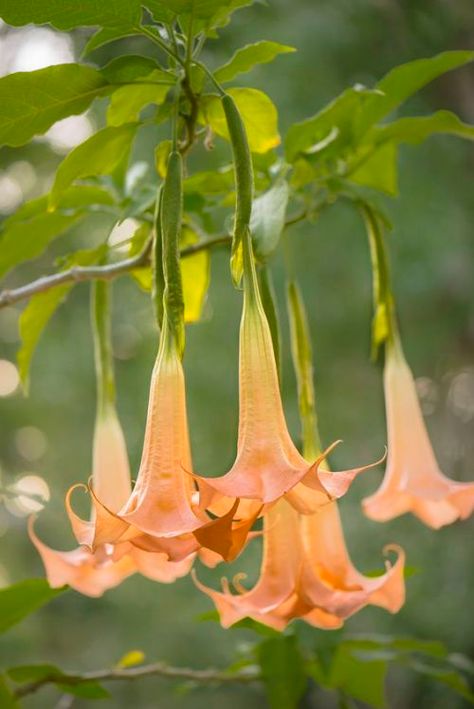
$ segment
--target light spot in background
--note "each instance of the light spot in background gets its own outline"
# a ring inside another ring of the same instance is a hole
[[[14,434],[15,446],[19,454],[26,460],[30,462],[34,462],[40,459],[47,451],[48,445],[46,437],[41,430],[33,426],[21,427]]]
[[[18,180],[13,177],[6,172],[0,172],[0,214],[8,214],[19,206],[23,200],[23,191]]]
[[[24,194],[29,192],[36,186],[37,174],[32,164],[25,160],[19,160],[10,164],[7,170],[8,175],[19,183]]]
[[[51,147],[58,153],[66,153],[70,150],[86,140],[91,136],[94,131],[94,127],[90,119],[85,115],[71,116],[60,121],[53,125],[47,132],[45,136]]]
[[[127,360],[133,358],[136,354],[139,345],[141,340],[141,336],[138,330],[133,325],[127,324],[117,326],[114,330],[113,339],[113,354],[115,358],[122,360]]]
[[[455,416],[460,419],[463,423],[467,423],[474,418],[474,369],[466,369],[455,375],[452,380],[449,389],[447,399],[448,406]]]
[[[50,498],[50,493],[49,486],[43,478],[35,474],[27,474],[18,479],[14,485],[8,489],[15,495],[6,500],[7,508],[14,514],[18,516],[25,516],[35,512],[41,511]]]
[[[415,381],[417,392],[419,397],[422,410],[425,416],[431,415],[435,412],[439,400],[439,396],[437,384],[429,377],[418,377]]]
[[[139,225],[137,221],[131,218],[127,218],[121,222],[118,222],[113,228],[109,236],[108,241],[111,246],[116,247],[117,252],[128,250],[128,241],[137,229]]]
[[[74,62],[73,42],[69,36],[43,27],[29,27],[22,29],[12,29],[0,38],[0,75],[5,75],[14,72],[31,71],[54,65]]]
[[[6,397],[14,393],[18,387],[20,380],[19,374],[16,366],[8,360],[1,359],[0,362],[0,396]]]
[[[0,311],[0,340],[6,343],[14,343],[19,340],[18,327],[19,312],[13,307],[6,307]]]

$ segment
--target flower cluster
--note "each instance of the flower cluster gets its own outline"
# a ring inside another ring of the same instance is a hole
[[[175,339],[165,313],[158,354],[151,380],[148,411],[141,464],[133,490],[124,438],[112,401],[99,408],[95,430],[92,477],[88,487],[93,505],[90,519],[84,521],[71,506],[76,485],[67,494],[66,507],[78,547],[65,553],[50,549],[37,537],[32,520],[29,534],[43,560],[51,586],[68,584],[86,595],[97,596],[137,571],[159,582],[171,582],[188,573],[197,557],[208,566],[235,559],[254,538],[264,536],[260,579],[251,591],[242,586],[242,573],[233,578],[234,593],[226,579],[220,592],[204,585],[193,570],[194,584],[212,599],[226,628],[247,616],[278,630],[297,617],[319,628],[339,628],[345,619],[369,603],[396,613],[404,602],[404,552],[394,545],[385,549],[397,556],[382,575],[367,578],[352,566],[344,541],[337,500],[345,494],[358,474],[372,465],[341,471],[330,471],[325,460],[332,447],[310,461],[299,452],[289,435],[282,404],[271,334],[262,303],[249,239],[244,251],[244,298],[240,334],[239,379],[239,422],[237,454],[230,471],[219,477],[199,476],[193,469],[188,431],[184,372]],[[412,376],[398,343],[387,343],[385,375],[389,448],[386,476],[380,490],[362,503],[367,516],[382,522],[410,510],[432,528],[469,516],[474,507],[474,484],[450,482],[439,471],[425,430]],[[263,518],[263,531],[251,531],[258,518]]]

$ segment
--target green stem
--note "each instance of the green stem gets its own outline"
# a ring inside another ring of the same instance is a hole
[[[215,78],[211,71],[203,63],[198,61],[192,62],[197,66],[202,69],[218,92],[221,97],[225,96],[226,92],[220,84]]]
[[[147,28],[147,26],[142,25],[136,28],[137,32],[144,35],[156,44],[170,57],[176,62],[183,66],[184,66],[184,62],[182,58],[169,47],[164,40],[161,39],[157,33],[152,31]]]
[[[91,287],[91,308],[94,342],[95,363],[97,387],[97,408],[98,416],[104,416],[115,402],[115,386],[113,362],[111,343],[110,310],[110,288],[108,283],[104,281],[97,281]]]

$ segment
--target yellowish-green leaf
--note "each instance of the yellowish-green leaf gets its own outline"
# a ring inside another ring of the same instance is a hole
[[[350,173],[349,178],[354,183],[373,188],[384,192],[392,196],[398,195],[398,183],[397,162],[398,152],[396,144],[392,142],[388,142],[377,149],[369,148],[363,148],[356,154],[355,163],[360,165]],[[367,151],[367,157],[364,157],[364,151]]]
[[[138,121],[142,110],[150,104],[160,105],[165,99],[170,87],[169,84],[160,85],[132,84],[120,88],[113,93],[107,112],[107,123],[111,126],[119,126],[123,124]]]
[[[50,195],[50,208],[53,209],[57,207],[62,194],[75,180],[92,176],[109,174],[128,156],[138,126],[135,122],[121,126],[105,128],[94,135],[71,151],[59,166]]]
[[[237,50],[233,56],[229,61],[214,72],[215,78],[222,84],[230,81],[240,74],[246,73],[253,69],[256,65],[273,61],[279,54],[290,53],[296,51],[293,47],[270,41],[264,40],[259,42],[245,46]]]
[[[278,130],[278,114],[275,106],[269,97],[261,91],[249,88],[231,88],[228,92],[233,98],[242,117],[247,133],[250,150],[256,153],[265,153],[280,144],[280,136]],[[228,129],[221,102],[218,96],[210,95],[203,98],[203,113],[200,120],[209,124],[212,129],[217,135],[229,139]]]
[[[157,172],[162,179],[166,178],[168,158],[172,148],[172,140],[165,140],[160,143],[155,149],[155,164]]]
[[[210,262],[209,253],[206,249],[199,252],[181,259],[181,269],[184,301],[185,307],[185,322],[189,323],[198,321],[201,317],[207,294],[209,284],[210,272]],[[182,231],[181,240],[181,246],[184,247],[197,243],[199,239],[198,235],[188,227],[184,227]]]
[[[250,226],[255,248],[255,255],[261,260],[266,260],[274,251],[277,247],[285,225],[286,210],[289,196],[289,191],[287,182],[284,179],[280,180],[266,192],[255,199],[252,205],[252,213]]]

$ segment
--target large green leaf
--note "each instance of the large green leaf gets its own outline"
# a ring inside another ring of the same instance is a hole
[[[349,179],[354,183],[373,188],[386,193],[392,196],[396,196],[398,192],[398,177],[397,162],[398,152],[397,145],[393,142],[387,142],[374,150],[373,146],[368,147],[364,147],[356,153],[354,160],[355,165],[349,174]]]
[[[20,377],[25,391],[28,392],[30,367],[33,356],[42,333],[59,306],[63,303],[75,284],[71,283],[57,286],[46,291],[33,295],[19,317],[19,330],[21,345],[17,355],[17,359]],[[73,266],[87,266],[101,261],[106,251],[106,247],[102,245],[96,249],[82,250],[65,258],[64,268],[69,268]]]
[[[232,0],[161,0],[161,4],[176,14],[193,14],[195,18],[206,19],[212,17],[220,10],[229,8],[232,4]]]
[[[160,105],[165,99],[168,92],[171,87],[170,83],[166,82],[162,84],[133,84],[126,86],[120,88],[113,93],[107,113],[107,121],[109,125],[117,126],[132,122],[138,121],[141,111],[147,106],[151,104]]]
[[[260,666],[268,700],[271,709],[295,709],[306,687],[306,675],[304,667],[304,660],[299,649],[296,638],[292,636],[282,636],[274,638],[269,638],[258,645],[256,649],[258,662]]]
[[[42,579],[29,579],[0,590],[0,633],[4,632],[30,614],[62,593],[66,588],[55,589],[51,589],[46,581]]]
[[[14,26],[20,26],[32,23],[37,24],[50,24],[60,30],[68,30],[76,27],[100,25],[104,27],[118,27],[116,26],[138,24],[141,17],[141,0],[26,0],[0,0],[0,17],[7,23]]]
[[[214,72],[215,77],[221,84],[230,81],[240,74],[248,72],[255,66],[259,64],[271,62],[278,54],[288,53],[296,51],[293,47],[280,44],[275,42],[263,40],[259,42],[245,46],[239,49],[228,62]]]
[[[96,186],[82,185],[71,187],[62,194],[57,211],[53,212],[48,211],[49,196],[45,195],[25,203],[12,215],[4,222],[0,231],[0,277],[19,264],[40,255],[50,243],[82,220],[87,213],[94,213],[102,206],[110,208],[114,203],[112,195],[106,190]]]
[[[87,66],[76,64],[65,64],[49,67],[35,71],[14,73],[0,79],[0,145],[18,146],[27,142],[35,135],[42,134],[56,122],[68,116],[79,114],[86,110],[93,100],[104,92],[108,84],[107,80],[97,71]]]
[[[353,656],[350,648],[342,644],[336,652],[333,662],[329,679],[330,686],[341,690],[346,694],[377,709],[383,709],[387,706],[385,694],[385,685],[387,670],[387,662],[379,659],[369,660],[361,660]]]
[[[278,131],[278,116],[276,108],[270,98],[264,93],[258,90],[249,88],[231,88],[228,92],[233,98],[241,114],[248,136],[250,151],[257,153],[264,153],[280,144],[280,137]],[[227,139],[229,138],[227,125],[220,98],[213,95],[203,96],[203,115],[200,119],[207,122],[215,133]]]
[[[386,125],[376,127],[368,134],[368,138],[376,144],[383,143],[390,141],[397,143],[402,142],[416,144],[435,134],[448,134],[458,136],[467,139],[474,140],[474,125],[470,125],[463,122],[454,114],[444,109],[428,116],[402,118]]]
[[[285,225],[286,210],[289,196],[289,192],[288,183],[282,178],[269,190],[254,200],[252,206],[251,225],[251,230],[254,242],[256,255],[259,259],[264,261],[274,252],[277,247]]]
[[[345,91],[315,115],[303,121],[292,125],[287,134],[285,141],[286,158],[292,163],[301,153],[319,154],[329,146],[340,148],[353,143],[353,124],[355,115],[372,92],[365,88],[356,86]]]
[[[155,70],[160,69],[156,61],[152,58],[139,55],[124,55],[113,59],[106,65],[100,69],[101,73],[109,83],[124,83],[133,82],[148,75]]]
[[[128,156],[138,125],[134,123],[129,123],[118,127],[108,127],[96,133],[69,153],[58,168],[50,195],[50,208],[56,208],[63,193],[75,180],[92,176],[109,174]]]
[[[3,675],[0,675],[0,706],[4,709],[19,709],[19,703],[15,699],[7,684]]]
[[[447,51],[430,58],[416,60],[397,67],[390,71],[376,86],[378,92],[369,97],[355,118],[357,135],[363,135],[368,128],[393,111],[408,98],[439,76],[474,60],[474,51]]]

